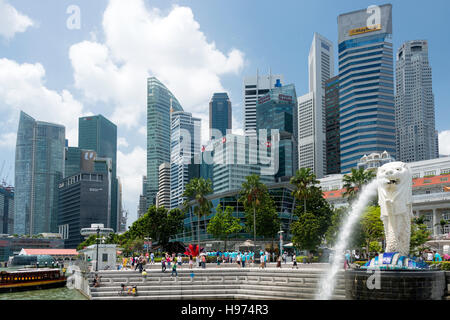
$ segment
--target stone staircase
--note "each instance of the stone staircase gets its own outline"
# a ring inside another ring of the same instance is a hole
[[[98,273],[101,278],[100,287],[94,288],[92,284],[94,273],[89,274],[91,300],[121,300],[125,299],[134,300],[181,300],[185,299],[192,300],[227,300],[231,299],[262,300],[266,299],[275,300],[310,300],[315,298],[319,280],[325,269],[285,269],[269,268],[265,269],[251,268],[211,268],[204,269],[196,268],[192,270],[187,269],[178,269],[178,277],[171,277],[171,271],[168,270],[164,273],[159,270],[153,269],[147,270],[148,275],[145,279],[138,271],[99,271]],[[332,299],[339,300],[345,299],[345,289],[343,271],[338,276],[334,293]],[[136,285],[138,290],[138,296],[119,295],[122,282],[128,287]],[[193,270],[194,277],[190,277]]]

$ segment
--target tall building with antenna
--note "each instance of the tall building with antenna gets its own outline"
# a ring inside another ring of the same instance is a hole
[[[256,118],[256,109],[257,103],[259,98],[268,94],[270,90],[274,88],[278,80],[284,83],[283,75],[277,74],[273,75],[270,70],[269,75],[260,75],[258,69],[256,75],[257,76],[246,76],[243,81],[244,103],[244,130],[246,135],[252,136],[256,136],[257,119]]]

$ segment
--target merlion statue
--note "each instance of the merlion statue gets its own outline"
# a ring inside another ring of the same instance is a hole
[[[399,162],[390,162],[379,168],[377,174],[379,203],[381,210],[381,219],[384,225],[386,244],[385,252],[397,252],[402,256],[408,256],[410,247],[411,220],[413,216],[412,209],[412,177],[410,169],[405,163]]]

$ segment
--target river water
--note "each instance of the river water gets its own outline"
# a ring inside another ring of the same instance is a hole
[[[0,293],[0,300],[87,300],[87,298],[76,289],[69,289],[66,287],[61,288],[47,289],[37,290],[33,290],[20,292],[6,293]],[[10,269],[0,268],[0,271],[7,270],[12,270]]]

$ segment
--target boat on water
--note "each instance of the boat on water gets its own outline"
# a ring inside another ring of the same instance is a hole
[[[42,268],[37,269],[22,269],[10,271],[0,271],[0,293],[10,292],[31,290],[64,287],[66,284],[67,279],[60,269]]]

